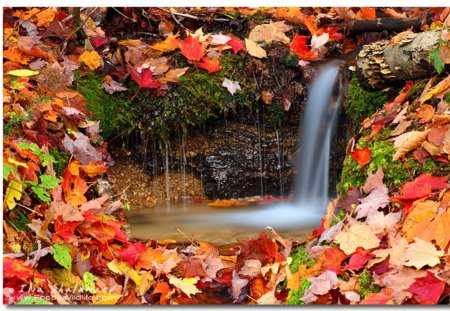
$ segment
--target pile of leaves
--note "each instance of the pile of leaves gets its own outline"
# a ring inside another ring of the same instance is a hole
[[[267,58],[265,45],[275,42],[289,46],[290,50],[301,58],[300,66],[323,57],[335,41],[351,50],[356,44],[345,40],[340,27],[319,27],[317,22],[375,18],[377,13],[373,8],[302,10],[298,8],[282,8],[262,10],[232,9],[227,13],[249,16],[261,14],[279,21],[257,25],[244,37],[230,33],[176,32],[174,16],[193,15],[195,10],[180,13],[168,10],[152,9],[145,13],[159,16],[159,40],[150,43],[137,38],[115,41],[106,36],[97,19],[98,12],[71,14],[68,10],[51,8],[12,9],[4,8],[3,96],[4,147],[3,153],[4,216],[3,299],[7,304],[136,304],[249,303],[253,304],[306,303],[439,303],[449,296],[449,235],[444,226],[449,221],[447,176],[416,175],[398,189],[383,185],[383,172],[370,173],[361,191],[342,198],[340,220],[333,219],[333,206],[305,246],[283,239],[271,228],[271,238],[264,232],[256,239],[240,240],[238,251],[223,252],[211,244],[200,242],[173,249],[159,241],[134,241],[128,237],[124,212],[128,205],[103,190],[104,176],[113,163],[108,153],[108,145],[101,136],[101,123],[92,119],[84,96],[73,88],[74,70],[84,75],[94,71],[104,77],[103,89],[110,94],[127,90],[122,83],[129,77],[137,83],[139,89],[152,89],[151,96],[162,96],[186,74],[200,69],[213,75],[221,70],[220,59],[224,53],[243,54],[258,58]],[[412,151],[420,162],[428,157],[447,163],[450,149],[448,107],[442,99],[448,88],[449,77],[439,82],[434,78],[422,96],[409,105],[401,96],[364,123],[363,127],[372,131],[368,141],[382,129],[399,124],[391,134],[396,151],[393,161]],[[370,164],[370,151],[355,148],[351,153],[361,166]],[[421,11],[402,12],[384,8],[382,14],[398,18],[416,15]],[[232,94],[240,90],[239,81],[224,79],[222,85]],[[179,67],[164,55],[182,54],[188,66]]]

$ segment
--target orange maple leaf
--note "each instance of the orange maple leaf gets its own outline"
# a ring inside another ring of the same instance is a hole
[[[197,66],[202,68],[208,71],[209,74],[216,72],[221,70],[221,68],[219,60],[216,58],[211,59],[205,56],[206,57],[203,57],[201,62],[197,62],[195,63]]]
[[[200,59],[202,59],[205,54],[206,48],[208,44],[209,43],[202,43],[200,42],[198,37],[192,37],[190,34],[186,39],[182,40],[178,39],[176,41],[178,46],[181,51],[181,54],[184,56],[189,60],[194,62],[196,61],[200,61]]]
[[[375,8],[367,7],[361,7],[361,11],[357,12],[356,17],[361,20],[372,20],[376,19],[376,12]]]

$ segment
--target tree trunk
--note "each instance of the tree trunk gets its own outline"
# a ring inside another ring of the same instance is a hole
[[[381,89],[403,80],[410,80],[424,77],[428,77],[436,73],[433,66],[428,59],[431,51],[438,46],[440,37],[442,30],[436,30],[419,33],[412,33],[403,37],[398,42],[390,43],[387,41],[378,41],[364,46],[357,56],[356,63],[356,73],[363,87],[370,89]]]

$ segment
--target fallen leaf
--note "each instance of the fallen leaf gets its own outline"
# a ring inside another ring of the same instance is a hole
[[[55,12],[53,8],[49,8],[44,10],[36,14],[37,22],[37,26],[40,27],[48,27],[50,24],[55,18]]]
[[[423,103],[430,99],[434,96],[438,95],[443,92],[447,90],[450,86],[450,75],[448,76],[436,85],[430,88],[428,92],[420,98],[420,102]]]
[[[112,94],[116,92],[119,92],[129,90],[120,83],[112,79],[111,80],[107,82],[103,82],[101,86],[107,93]]]
[[[216,72],[221,70],[222,68],[220,65],[219,59],[217,58],[215,58],[211,59],[207,57],[203,57],[201,62],[197,62],[195,63],[196,65],[197,66],[204,69],[208,71],[209,74]]]
[[[416,113],[419,118],[421,119],[420,122],[421,123],[426,123],[430,121],[433,117],[435,113],[435,108],[430,105],[426,104],[423,104],[422,106],[417,109],[416,108]]]
[[[362,224],[352,225],[347,231],[342,231],[338,233],[334,239],[335,242],[339,244],[339,248],[344,251],[345,254],[349,255],[356,251],[358,247],[368,250],[379,246],[380,241],[377,237],[372,231],[370,226]]]
[[[367,180],[365,184],[362,188],[365,193],[367,194],[371,192],[372,190],[381,188],[385,187],[384,182],[383,184],[384,173],[381,167],[379,168],[378,168],[375,174],[374,174],[370,172],[369,171]]]
[[[423,131],[412,131],[401,135],[394,139],[394,148],[397,150],[393,156],[393,161],[396,161],[409,152],[419,147],[426,138],[430,130]]]
[[[17,203],[16,200],[19,202],[22,196],[23,185],[17,181],[13,180],[8,185],[5,195],[5,200],[6,204],[10,210],[14,209]]]
[[[379,305],[392,304],[391,296],[385,294],[379,293],[370,293],[361,301],[360,301],[359,305]]]
[[[180,77],[185,74],[189,67],[186,67],[182,68],[172,69],[166,72],[164,76],[158,79],[158,81],[164,84],[169,82],[178,83],[180,82],[179,76]]]
[[[177,39],[177,44],[181,51],[181,54],[187,58],[188,60],[193,62],[201,60],[205,54],[206,48],[208,44],[204,42],[200,42],[198,37],[195,37],[191,35],[189,35],[183,40]]]
[[[345,267],[344,265],[343,269],[348,270],[357,270],[361,269],[374,255],[369,251],[360,249],[354,253],[350,258],[349,262]]]
[[[224,45],[225,44],[232,39],[231,38],[231,37],[227,35],[222,35],[224,34],[221,33],[217,34],[211,35],[212,41],[211,39],[210,44]]]
[[[159,88],[161,85],[161,83],[155,80],[153,80],[153,73],[154,73],[151,68],[146,66],[140,67],[135,68],[129,64],[127,64],[128,71],[129,71],[132,79],[137,82],[140,88]]]
[[[238,89],[240,92],[241,88],[238,81],[232,81],[226,78],[225,77],[222,83],[222,86],[226,88],[230,93],[230,94],[234,95]]]
[[[285,24],[285,21],[274,22],[276,23],[271,22],[267,24],[258,25],[252,29],[249,35],[249,39],[257,42],[261,42],[271,43],[275,41],[281,42],[287,44],[291,41],[284,33],[292,29],[291,27]]]
[[[197,280],[192,278],[185,278],[183,279],[177,278],[171,275],[167,275],[168,279],[169,279],[169,283],[173,285],[179,289],[185,294],[189,297],[196,294],[201,292],[195,285],[197,282]]]
[[[392,289],[392,299],[394,303],[399,304],[403,303],[405,299],[410,297],[413,295],[407,291],[411,284],[412,284],[416,281],[415,279],[425,276],[427,272],[420,270],[415,269],[402,266],[399,266],[393,270],[388,272],[384,274],[382,280],[382,284],[386,287]]]
[[[132,244],[131,244],[126,248],[123,250],[119,252],[119,258],[122,260],[128,261],[129,265],[132,266],[136,263],[136,261],[140,254],[146,251],[147,249],[143,243],[139,242],[136,243]]]
[[[388,188],[385,186],[373,190],[366,198],[360,199],[361,204],[357,205],[354,211],[358,213],[355,219],[360,219],[367,216],[371,212],[376,212],[378,209],[386,207],[390,201],[388,193]]]
[[[355,148],[350,154],[353,159],[362,167],[367,164],[370,163],[371,157],[371,152],[368,148],[364,147],[365,148]]]
[[[443,292],[446,284],[446,282],[440,278],[436,277],[434,273],[428,270],[426,277],[417,278],[415,282],[408,287],[408,291],[414,294],[415,299],[421,304],[438,304],[439,299]]]
[[[240,51],[242,50],[245,51],[245,45],[244,41],[239,38],[231,33],[226,36],[228,36],[232,39],[228,41],[227,41],[226,45],[230,46],[232,49],[234,54],[236,54]]]
[[[397,136],[403,134],[411,125],[412,124],[412,120],[407,120],[409,121],[400,121],[400,122],[397,126],[388,136],[391,137]]]
[[[296,53],[302,60],[313,60],[317,59],[316,55],[311,51],[310,47],[307,46],[306,43],[308,41],[308,37],[296,34],[293,39],[290,45],[290,49]]]
[[[239,272],[239,275],[247,276],[252,278],[257,276],[257,275],[261,273],[261,263],[259,260],[253,259],[249,259],[244,261],[244,264]]]
[[[245,38],[245,45],[246,49],[250,55],[251,55],[258,58],[266,58],[267,56],[267,54],[265,50],[258,45],[255,41]]]
[[[78,60],[80,63],[82,62],[90,68],[88,69],[94,70],[101,66],[101,60],[102,62],[100,55],[95,51],[85,51],[79,56]]]
[[[363,20],[372,20],[376,19],[376,12],[375,8],[369,7],[361,7],[359,11],[356,14],[356,19]]]
[[[414,238],[415,242],[410,244],[407,248],[404,255],[405,263],[406,266],[412,266],[419,269],[427,265],[433,267],[441,262],[440,261],[439,257],[444,255],[444,251],[440,250],[438,251],[432,243],[424,241],[416,237]]]
[[[88,165],[92,162],[101,161],[103,157],[101,153],[100,153],[91,145],[88,137],[80,132],[74,132],[75,140],[73,140],[66,134],[62,142],[64,146],[74,157],[77,160],[83,165]]]
[[[158,283],[156,287],[153,291],[153,294],[157,294],[160,293],[161,295],[159,299],[161,305],[162,304],[167,304],[169,299],[168,295],[171,290],[169,286],[166,282],[160,282],[162,283]]]
[[[308,289],[305,292],[304,296],[300,299],[306,303],[314,302],[317,298],[317,296],[326,294],[332,289],[337,288],[338,283],[338,279],[336,273],[331,271],[326,271],[317,277],[311,277],[307,279],[312,283]]]
[[[39,74],[39,71],[24,69],[18,69],[16,70],[11,70],[5,73],[5,75],[10,75],[20,77],[26,77],[33,76]]]

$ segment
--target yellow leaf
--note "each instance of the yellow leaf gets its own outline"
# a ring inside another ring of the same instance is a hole
[[[171,275],[166,276],[169,278],[169,283],[173,285],[179,289],[189,297],[196,294],[201,292],[194,284],[197,282],[196,279],[192,278],[179,279]]]
[[[450,75],[443,80],[429,90],[420,100],[421,103],[425,103],[424,102],[441,93],[448,89],[450,86]]]
[[[404,258],[406,266],[413,266],[418,269],[420,269],[427,265],[432,267],[440,263],[439,257],[444,255],[444,251],[440,250],[438,251],[432,243],[424,241],[418,238],[415,238],[415,243],[410,244],[406,250]]]
[[[107,292],[97,292],[92,298],[93,305],[94,304],[99,304],[110,305],[118,303],[116,302],[123,296],[120,294],[114,294]]]
[[[33,76],[39,74],[39,71],[30,70],[26,69],[19,69],[15,70],[11,70],[6,73],[8,75],[16,76],[20,77],[24,77]]]
[[[249,35],[249,39],[256,42],[263,41],[267,43],[272,43],[270,42],[277,41],[282,42],[286,44],[290,43],[290,38],[285,35],[285,32],[289,31],[291,28],[290,26],[286,25],[284,21],[275,22],[275,23],[271,22],[268,24],[257,25],[255,28],[253,28]]]
[[[368,250],[379,246],[380,242],[376,235],[372,232],[371,227],[367,225],[362,224],[360,225],[355,225],[351,226],[349,230],[345,232],[343,231],[339,232],[334,239],[335,242],[339,244],[340,249],[343,250],[346,255],[349,255],[356,251],[358,247]]]
[[[59,286],[63,286],[67,288],[74,289],[80,289],[82,286],[82,281],[80,277],[73,274],[70,270],[64,269],[45,269],[41,271],[44,275],[48,276],[53,283],[55,283]]]
[[[7,205],[10,210],[12,210],[16,205],[16,198],[18,202],[20,200],[22,195],[23,186],[22,184],[18,182],[13,180],[9,184],[6,190],[5,199]]]
[[[430,130],[427,130],[422,132],[418,131],[413,131],[405,133],[395,138],[394,143],[394,148],[397,150],[393,156],[393,161],[396,161],[409,152],[414,150],[420,146],[424,141],[427,137]]]
[[[259,46],[255,41],[245,38],[245,42],[246,48],[250,55],[251,55],[258,58],[266,58],[267,56],[267,55],[266,51]]]
[[[439,202],[435,202],[430,200],[423,201],[415,201],[411,209],[405,219],[403,224],[402,231],[404,232],[408,242],[412,242],[414,239],[414,237],[420,237],[419,234],[425,229],[426,231],[430,223],[436,215],[437,211],[439,207]]]
[[[107,264],[108,268],[113,272],[120,275],[123,275],[131,269],[128,263],[124,261],[121,261],[117,259],[115,259],[113,260]]]
[[[95,51],[86,51],[81,54],[78,60],[80,63],[82,62],[86,64],[91,70],[94,70],[101,66],[101,58],[99,54]]]
[[[55,12],[53,9],[49,8],[47,9],[42,11],[36,14],[37,20],[37,26],[39,27],[43,26],[48,27],[55,17]]]
[[[121,40],[118,42],[120,45],[124,45],[136,47],[140,46],[144,44],[141,40],[137,39],[129,39],[125,40]]]
[[[146,271],[142,271],[139,273],[140,279],[140,284],[138,284],[136,283],[138,287],[137,286],[136,292],[137,296],[141,296],[145,294],[150,288],[153,283],[154,283],[154,279],[151,273]],[[131,274],[130,277],[131,279]]]
[[[21,166],[27,168],[28,168],[28,165],[25,163],[17,161],[12,158],[8,158],[8,162],[16,166]]]

